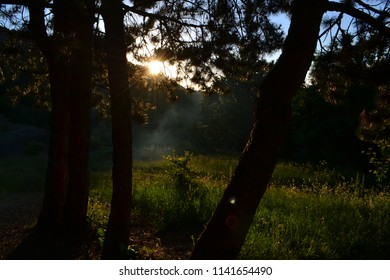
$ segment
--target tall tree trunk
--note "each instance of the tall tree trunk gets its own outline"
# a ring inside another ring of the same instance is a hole
[[[90,117],[91,95],[92,65],[92,47],[93,25],[93,1],[88,0],[84,1],[75,1],[72,16],[72,29],[74,29],[74,47],[71,58],[70,97],[71,106],[70,111],[70,127],[69,150],[69,179],[65,210],[65,219],[66,227],[75,232],[83,230],[86,224],[87,211],[89,191],[89,174],[88,167],[90,136]],[[86,2],[84,6],[82,2]]]
[[[30,27],[34,39],[46,58],[49,66],[50,88],[52,105],[51,114],[51,136],[49,146],[49,157],[44,202],[38,222],[38,226],[50,229],[69,227],[72,231],[83,228],[86,218],[88,198],[88,162],[90,119],[90,109],[92,66],[92,41],[93,19],[92,0],[82,0],[54,1],[53,13],[54,17],[54,28],[53,35],[49,37],[46,32],[44,13],[44,7],[47,1],[35,0],[29,5],[30,17]]]
[[[51,132],[50,136],[48,162],[45,193],[42,209],[38,221],[38,226],[50,229],[62,228],[63,224],[64,210],[68,180],[68,164],[69,124],[70,108],[68,92],[69,80],[69,73],[66,66],[61,61],[49,62],[50,87],[52,104],[50,126]]]
[[[113,185],[113,192],[109,220],[105,237],[102,259],[123,259],[126,255],[129,241],[130,225],[130,216],[132,185],[132,143],[131,120],[131,99],[128,80],[128,68],[126,54],[126,49],[124,27],[124,14],[121,0],[103,0],[102,3],[103,16],[105,25],[106,47],[109,81],[111,97],[112,131],[113,153],[113,167],[112,171]]]
[[[239,163],[225,192],[214,214],[197,243],[192,254],[192,259],[235,259],[238,255],[254,217],[258,205],[266,190],[277,161],[278,154],[282,146],[283,140],[287,130],[291,113],[291,99],[305,79],[306,74],[311,64],[320,28],[320,25],[327,1],[295,0],[292,6],[292,15],[290,27],[281,56],[274,67],[267,76],[260,87],[260,94],[256,102],[255,119],[249,140],[241,156]]]
[[[52,229],[63,227],[64,209],[65,204],[68,180],[68,168],[69,164],[68,159],[69,137],[70,106],[69,93],[70,69],[68,63],[69,54],[64,46],[66,36],[69,32],[68,19],[66,15],[67,11],[65,6],[56,3],[53,10],[54,16],[54,30],[53,39],[48,38],[46,31],[44,12],[45,1],[35,0],[29,5],[30,19],[30,27],[35,41],[47,60],[49,69],[50,91],[52,104],[50,125],[51,131],[49,150],[45,195],[42,208],[38,222],[38,226],[45,228]]]

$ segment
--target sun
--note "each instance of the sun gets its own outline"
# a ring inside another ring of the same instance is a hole
[[[156,75],[159,74],[163,72],[164,68],[163,62],[156,60],[151,60],[147,65],[148,69],[149,67],[149,71],[152,75]]]
[[[143,64],[149,73],[149,74],[153,76],[157,76],[161,75],[169,79],[175,79],[177,76],[177,69],[176,65],[172,64],[169,62],[156,59],[155,59],[147,61]]]

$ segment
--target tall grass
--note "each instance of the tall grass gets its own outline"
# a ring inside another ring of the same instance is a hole
[[[362,191],[362,182],[357,179],[345,179],[339,174],[322,166],[315,167],[285,163],[280,163],[273,174],[272,183],[261,202],[240,255],[241,259],[357,259],[390,258],[390,196],[388,192]],[[134,170],[133,215],[136,220],[153,225],[157,231],[174,231],[183,230],[195,235],[206,225],[222,194],[237,163],[235,159],[224,157],[190,156],[186,157],[175,156],[169,160],[135,162]],[[95,188],[92,192],[90,204],[90,216],[95,218],[103,227],[107,219],[111,187],[109,172],[97,172],[93,181]]]
[[[331,190],[325,188],[318,190],[314,193],[294,188],[288,188],[273,186],[267,191],[260,205],[240,256],[244,259],[366,259],[389,258],[390,254],[390,197],[388,193],[379,193],[369,192],[362,196],[357,192],[352,192],[343,186],[338,186]]]
[[[241,259],[390,259],[390,192],[385,189],[381,191],[365,189],[362,177],[347,178],[323,165],[316,166],[280,163],[274,172],[271,184],[260,204],[240,255]],[[133,199],[132,220],[133,224],[153,228],[155,232],[168,232],[182,231],[189,236],[196,238],[208,221],[220,199],[237,163],[236,159],[226,157],[184,156],[175,155],[171,160],[164,159],[152,161],[136,161],[133,170]],[[16,192],[42,190],[44,185],[46,159],[38,156],[25,156],[21,158],[4,158],[0,160],[0,179],[1,185],[0,198]],[[109,216],[112,187],[110,164],[96,164],[91,174],[91,186],[88,217],[102,239]]]
[[[221,188],[215,184],[215,181],[207,179],[203,176],[198,176],[196,172],[188,165],[192,158],[188,152],[182,156],[173,155],[166,158],[165,165],[160,163],[158,170],[161,172],[155,173],[156,169],[148,167],[151,171],[147,177],[144,173],[135,174],[134,179],[134,197],[133,201],[134,209],[139,215],[143,219],[153,220],[159,231],[179,230],[200,230],[210,217],[216,205],[221,192]],[[145,168],[144,162],[141,166]]]
[[[362,181],[358,178],[345,178],[338,173],[323,166],[315,166],[280,163],[274,172],[271,185],[261,202],[240,255],[243,259],[390,259],[390,194],[386,191],[365,190]],[[176,155],[175,160],[143,161],[135,163],[134,172],[133,215],[136,221],[153,225],[157,232],[185,231],[190,235],[196,236],[207,223],[221,196],[237,163],[235,159],[224,157],[190,156],[186,159]],[[108,207],[110,185],[109,176],[98,173],[96,196],[92,196],[95,204],[104,202],[104,207]],[[95,215],[105,218],[107,214],[101,213],[95,209]],[[180,168],[180,160],[187,161]]]

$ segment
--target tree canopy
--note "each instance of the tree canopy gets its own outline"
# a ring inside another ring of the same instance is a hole
[[[388,152],[387,127],[372,119],[388,120],[388,79],[386,73],[389,67],[390,1],[320,1],[298,0],[291,1],[217,0],[208,1],[196,0],[109,1],[79,0],[60,1],[52,0],[0,0],[1,24],[6,33],[26,34],[40,51],[32,56],[34,48],[12,39],[1,45],[7,63],[0,68],[0,80],[7,89],[17,89],[9,95],[18,101],[20,94],[45,92],[49,83],[51,116],[51,136],[45,197],[39,223],[44,228],[84,229],[86,222],[89,184],[88,175],[90,116],[93,77],[101,77],[100,94],[108,96],[112,123],[113,159],[113,196],[104,252],[104,258],[121,258],[126,256],[130,219],[132,184],[132,109],[150,109],[136,93],[142,89],[147,89],[154,80],[147,77],[147,70],[142,65],[155,59],[175,67],[174,81],[160,78],[159,87],[168,89],[168,97],[175,99],[174,89],[179,81],[208,93],[214,91],[225,97],[224,101],[216,100],[215,105],[239,103],[238,99],[253,98],[256,94],[252,127],[238,165],[214,215],[195,247],[193,258],[235,258],[240,250],[258,204],[266,190],[289,128],[293,98],[304,82],[317,49],[317,55],[311,75],[312,82],[325,100],[341,106],[347,113],[346,127],[352,130],[356,129],[361,115],[368,125],[362,137],[378,144],[385,156]],[[241,124],[234,124],[236,112],[223,113],[209,114],[215,123],[222,121],[221,126],[229,122],[237,131]],[[286,13],[291,21],[287,36],[283,33],[281,25],[273,22],[273,14]],[[374,156],[375,150],[370,150],[372,164],[383,162],[384,170],[377,174],[377,180],[383,180],[389,172],[388,159]],[[281,55],[274,64],[266,63],[265,57],[281,50]],[[252,91],[253,95],[238,95],[238,91]],[[104,54],[104,67],[98,57],[97,52]],[[238,111],[248,113],[252,108],[242,108]],[[99,47],[104,37],[104,51]],[[16,53],[11,46],[21,46]],[[14,83],[17,77],[23,87]],[[375,122],[375,129],[367,128]],[[232,142],[228,146],[239,145]]]

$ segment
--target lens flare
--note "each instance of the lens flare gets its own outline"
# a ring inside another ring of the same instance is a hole
[[[155,75],[159,74],[163,72],[164,66],[162,62],[157,60],[153,60],[148,63],[149,72],[153,75]]]

